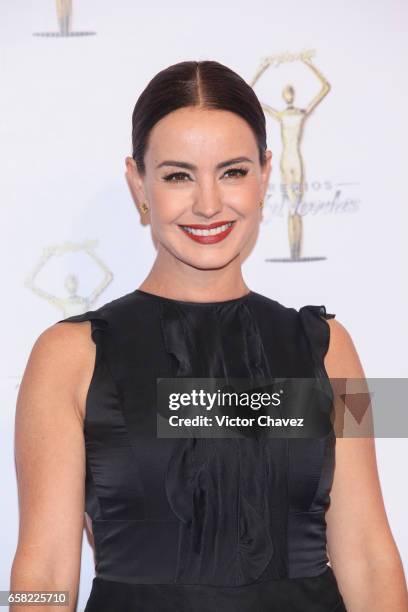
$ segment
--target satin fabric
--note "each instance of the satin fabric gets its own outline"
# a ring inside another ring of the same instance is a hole
[[[85,612],[112,612],[116,611],[131,612],[347,612],[344,602],[338,593],[336,579],[329,565],[323,574],[312,578],[272,580],[245,586],[229,587],[219,587],[200,585],[137,585],[120,583],[94,578],[90,597]]]
[[[177,610],[181,612],[217,609],[227,612],[303,610],[344,610],[341,597],[333,572],[327,564],[325,518],[333,476],[335,440],[333,431],[323,438],[287,439],[247,438],[221,439],[201,438],[173,439],[157,438],[156,379],[160,377],[245,377],[256,381],[260,377],[314,377],[328,383],[323,361],[329,343],[329,328],[325,319],[336,315],[327,314],[324,306],[305,306],[298,311],[254,292],[225,302],[198,303],[169,299],[137,290],[92,311],[64,319],[71,322],[89,320],[97,350],[94,373],[88,393],[84,426],[87,465],[86,482],[86,510],[92,520],[95,545],[96,575],[86,610]]]

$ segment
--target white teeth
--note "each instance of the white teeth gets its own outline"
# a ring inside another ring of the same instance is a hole
[[[201,236],[211,236],[216,235],[224,231],[232,225],[232,222],[231,222],[224,225],[211,229],[194,229],[187,226],[182,226],[184,230],[194,235]]]

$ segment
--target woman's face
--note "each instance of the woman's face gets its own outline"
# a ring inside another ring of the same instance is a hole
[[[134,160],[130,157],[126,158],[127,178],[137,204],[147,201],[152,229],[160,249],[165,249],[167,253],[188,265],[201,269],[219,268],[226,265],[239,255],[258,227],[261,217],[260,201],[264,198],[271,168],[271,151],[266,152],[266,165],[261,166],[255,137],[249,125],[240,116],[228,111],[208,110],[189,107],[176,110],[162,118],[152,129],[144,159],[146,171],[144,176],[139,175]],[[206,227],[220,223],[227,226],[219,234],[203,236],[201,231],[192,232],[190,226],[198,225]]]

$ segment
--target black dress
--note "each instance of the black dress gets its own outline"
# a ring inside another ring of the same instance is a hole
[[[342,612],[346,610],[327,556],[325,511],[329,503],[335,463],[335,436],[333,431],[321,438],[157,438],[156,379],[162,377],[326,377],[323,358],[328,348],[330,329],[325,319],[336,315],[327,313],[324,306],[304,306],[298,311],[253,291],[239,298],[218,302],[189,302],[163,297],[137,289],[96,309],[61,320],[71,322],[90,320],[97,357],[87,398],[84,431],[86,450],[86,511],[92,521],[95,550],[95,576],[85,612]]]

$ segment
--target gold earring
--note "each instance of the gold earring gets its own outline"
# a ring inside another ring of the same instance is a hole
[[[140,205],[140,209],[143,214],[147,213],[148,209],[149,211],[149,206],[144,202]]]
[[[259,205],[261,209],[263,207],[264,203],[264,201],[261,201]]]

